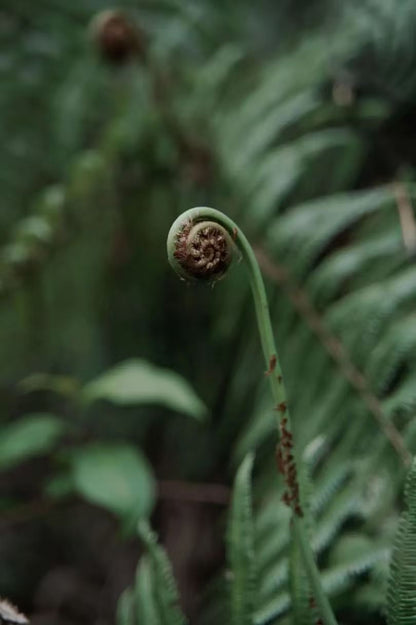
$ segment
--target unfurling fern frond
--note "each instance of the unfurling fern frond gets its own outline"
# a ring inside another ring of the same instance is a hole
[[[233,625],[253,625],[254,621],[255,591],[254,547],[254,528],[252,514],[251,491],[251,472],[254,458],[253,454],[247,454],[236,475],[228,529],[228,548],[231,579],[230,597],[231,603],[231,621]]]
[[[416,624],[416,594],[415,590],[416,580],[416,461],[414,460],[408,476],[405,495],[407,509],[402,515],[396,537],[390,568],[390,575],[387,596],[387,613],[389,625],[409,625]]]

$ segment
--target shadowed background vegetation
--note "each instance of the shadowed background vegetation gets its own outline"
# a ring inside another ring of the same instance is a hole
[[[363,0],[341,9],[335,0],[294,1],[132,0],[114,8],[102,0],[3,0],[0,9],[0,372],[0,594],[18,604],[35,625],[179,624],[182,616],[163,612],[164,598],[158,595],[168,567],[146,523],[137,520],[148,519],[171,559],[182,608],[191,624],[316,624],[298,555],[290,549],[290,528],[274,457],[277,435],[244,268],[238,264],[214,287],[182,285],[166,263],[166,235],[175,216],[193,205],[216,206],[238,222],[252,242],[264,274],[297,438],[309,471],[301,485],[309,495],[311,540],[327,591],[341,624],[386,623],[386,590],[390,556],[403,501],[405,477],[416,447],[415,406],[416,312],[415,131],[416,115],[416,5],[411,1]],[[144,543],[148,552],[135,576]]]

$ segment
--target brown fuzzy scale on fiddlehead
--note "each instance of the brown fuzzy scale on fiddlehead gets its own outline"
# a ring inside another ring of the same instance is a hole
[[[171,231],[170,235],[169,258],[176,271],[185,279],[210,281],[215,281],[223,277],[232,261],[233,253],[233,244],[227,230],[215,222],[205,221],[196,222],[189,220],[178,224]]]

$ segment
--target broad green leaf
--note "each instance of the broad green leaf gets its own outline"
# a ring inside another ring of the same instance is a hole
[[[102,399],[121,405],[157,404],[198,419],[203,419],[206,415],[206,408],[187,382],[178,374],[167,369],[157,367],[143,360],[137,359],[132,359],[119,364],[88,384],[84,389],[84,397],[89,401]]]
[[[44,454],[50,451],[60,438],[66,432],[66,426],[64,422],[55,416],[48,414],[39,413],[29,415],[20,420],[7,425],[0,429],[0,468],[5,469],[13,466],[29,458]]]
[[[150,514],[155,499],[155,487],[153,475],[147,461],[137,448],[127,444],[95,443],[74,452],[72,460],[73,478],[75,489],[84,497],[91,502],[110,510],[129,523]]]

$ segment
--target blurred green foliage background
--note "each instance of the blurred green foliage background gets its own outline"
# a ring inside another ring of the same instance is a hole
[[[415,448],[416,254],[415,190],[416,4],[408,0],[360,0],[341,8],[336,0],[222,0],[132,0],[114,8],[103,0],[2,0],[0,7],[0,485],[0,594],[17,603],[35,625],[114,624],[118,597],[133,580],[142,548],[136,532],[138,518],[150,518],[172,561],[184,612],[197,625],[230,623],[224,539],[231,485],[237,468],[248,452],[255,452],[253,484],[256,591],[253,624],[300,623],[288,595],[289,525],[274,461],[276,434],[244,268],[239,264],[215,287],[181,285],[166,261],[166,236],[174,217],[193,205],[214,206],[237,220],[254,246],[265,275],[297,437],[309,470],[304,486],[310,494],[311,534],[326,589],[343,624],[384,623],[388,561],[402,501],[404,477]]]

